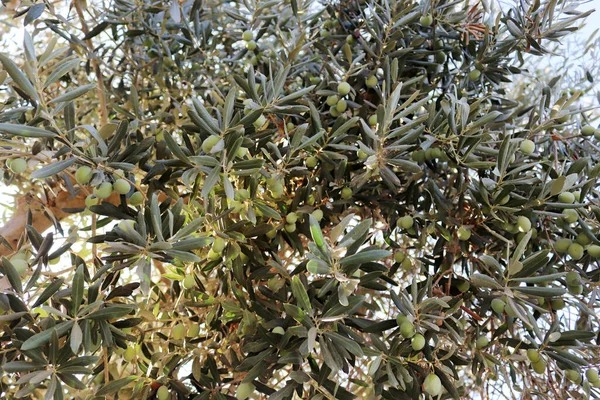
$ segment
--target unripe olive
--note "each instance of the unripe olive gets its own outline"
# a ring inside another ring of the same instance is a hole
[[[411,259],[410,258],[406,258],[402,261],[401,265],[402,269],[406,271],[408,271],[412,270],[413,264]]]
[[[108,182],[102,182],[99,186],[95,187],[93,191],[95,196],[100,199],[105,199],[109,197],[112,193],[113,189],[112,185]]]
[[[158,400],[168,400],[171,398],[170,393],[167,387],[163,385],[164,386],[159,387],[156,394]]]
[[[460,240],[464,241],[468,240],[471,236],[471,230],[466,227],[462,226],[457,230],[457,235],[459,239]]]
[[[422,26],[425,27],[429,27],[431,26],[433,22],[433,18],[430,14],[421,16],[419,21]]]
[[[407,322],[403,322],[400,326],[400,332],[403,337],[408,338],[412,338],[415,334],[415,329],[413,323],[406,321]]]
[[[119,178],[121,179],[117,179],[113,184],[113,187],[114,191],[121,195],[125,195],[126,194],[130,191],[131,187],[130,183],[127,180]]]
[[[80,185],[85,185],[89,183],[92,177],[93,173],[92,169],[88,166],[82,166],[77,169],[77,170],[75,175],[77,183],[82,184]]]
[[[377,125],[377,116],[375,113],[368,118],[368,123],[370,126],[374,126]]]
[[[575,241],[583,246],[586,246],[590,244],[591,244],[592,241],[590,237],[584,232],[580,232],[577,236]]]
[[[421,163],[425,161],[426,157],[426,152],[423,150],[416,150],[411,153],[411,159],[416,162]]]
[[[252,40],[254,39],[254,35],[252,31],[250,30],[245,30],[242,35],[242,39],[247,42]]]
[[[567,252],[574,260],[578,260],[582,258],[584,254],[584,249],[582,245],[578,243],[572,243],[569,247]]]
[[[318,160],[317,158],[313,156],[308,156],[305,162],[307,168],[313,168],[318,164]]]
[[[250,397],[255,390],[255,386],[252,383],[248,382],[244,382],[239,385],[236,391],[236,399],[239,400],[245,400]]]
[[[600,140],[600,129],[596,129],[594,133],[594,137],[596,140]]]
[[[559,194],[558,197],[559,202],[569,204],[574,203],[575,199],[575,197],[573,193],[569,192],[563,192]]]
[[[481,71],[477,69],[473,69],[468,75],[468,79],[472,81],[476,81],[480,78],[481,74]]]
[[[212,245],[212,249],[215,253],[220,254],[222,253],[226,246],[226,241],[222,238],[217,236],[214,240]]]
[[[350,93],[351,87],[347,82],[340,82],[338,85],[337,90],[340,95],[343,96],[348,95],[346,94]]]
[[[347,35],[345,39],[346,43],[351,44],[357,43],[356,42],[356,40],[353,35]]]
[[[539,361],[540,360],[540,356],[539,352],[535,349],[528,349],[527,352],[527,356],[530,361],[534,363]]]
[[[411,345],[413,349],[413,350],[418,351],[422,350],[424,347],[426,342],[424,336],[420,334],[416,334],[411,340]]]
[[[99,202],[99,200],[95,195],[91,194],[86,197],[85,202],[86,207],[90,207],[98,204]]]
[[[219,253],[214,252],[214,251],[212,248],[208,250],[207,257],[210,261],[215,261],[221,259],[221,254]]]
[[[284,227],[284,228],[288,233],[292,233],[296,231],[296,224],[286,224]]]
[[[335,106],[338,102],[339,101],[339,97],[336,95],[329,95],[326,100],[326,104],[331,107]]]
[[[572,382],[578,385],[581,384],[583,379],[582,378],[581,373],[575,370],[567,370],[566,373],[566,377]]]
[[[575,271],[571,271],[567,273],[566,278],[567,285],[575,286],[581,284],[581,278],[579,273]]]
[[[400,314],[399,313],[396,317],[396,321],[398,326],[400,327],[404,322],[410,322],[409,318],[406,315]]]
[[[204,153],[209,154],[213,148],[220,140],[220,136],[214,135],[209,135],[203,142],[201,146],[201,147],[204,152]]]
[[[437,51],[435,54],[435,59],[436,63],[441,64],[445,63],[447,59],[447,58],[446,54],[442,51]]]
[[[599,375],[597,370],[593,369],[588,369],[585,374],[586,374],[586,377],[590,383],[594,383],[599,381],[600,379]]]
[[[586,125],[581,128],[581,134],[584,136],[590,136],[594,135],[595,131],[596,131],[593,127],[589,125]]]
[[[266,118],[265,116],[261,114],[253,123],[253,126],[257,129],[261,128],[266,122]]]
[[[477,338],[476,342],[476,346],[478,349],[482,349],[488,346],[490,341],[486,336],[481,336]]]
[[[532,140],[526,139],[520,142],[520,149],[522,153],[527,155],[532,154],[535,150],[535,144]]]
[[[11,171],[15,174],[20,174],[26,171],[28,166],[27,167],[27,162],[25,159],[19,158],[15,158],[17,159],[13,159],[8,163],[7,164]]]
[[[326,39],[326,38],[330,37],[331,34],[329,30],[325,29],[321,29],[323,30],[320,30],[320,35],[321,37]]]
[[[378,80],[376,76],[375,75],[371,75],[366,79],[365,83],[368,88],[373,88],[377,86]]]
[[[413,217],[409,215],[405,215],[399,219],[399,224],[401,228],[405,229],[409,229],[413,226],[414,222],[414,221]]]
[[[331,109],[329,110],[332,117],[338,117],[340,114],[337,110],[335,106],[329,108]]]
[[[142,192],[136,191],[129,197],[129,202],[132,206],[136,206],[142,204],[144,199]]]
[[[182,284],[185,289],[190,289],[196,286],[196,284],[195,279],[193,275],[187,275],[184,279]]]
[[[527,217],[523,216],[519,216],[517,220],[517,224],[519,232],[527,232],[532,229],[531,228],[532,225],[530,220]]]
[[[280,335],[284,335],[285,333],[285,329],[283,327],[279,326],[272,328],[272,333]]]
[[[22,259],[14,259],[14,258],[10,260],[10,262],[19,276],[23,276],[27,271],[29,265],[27,261]]]
[[[359,160],[366,160],[364,159],[368,158],[368,154],[363,150],[361,149],[357,151],[357,156]]]
[[[350,199],[352,196],[352,189],[348,187],[344,187],[341,191],[340,195],[342,199]]]
[[[310,214],[318,221],[316,222],[320,222],[322,220],[323,216],[323,211],[319,209],[316,209]]]
[[[296,223],[298,219],[298,215],[294,212],[291,212],[287,214],[286,218],[286,222],[290,224],[292,224]]]
[[[594,244],[587,247],[587,251],[590,256],[595,258],[599,258],[600,256],[600,246]]]
[[[244,147],[239,147],[236,152],[236,156],[239,158],[241,158],[245,157],[248,152],[248,148]]]
[[[555,250],[560,253],[564,253],[568,251],[569,246],[572,244],[572,240],[567,238],[560,238],[555,241],[554,246]]]
[[[442,386],[440,378],[434,374],[429,374],[425,379],[423,383],[423,390],[427,393],[433,397],[438,396],[442,391]]]
[[[195,323],[192,323],[188,329],[187,333],[187,337],[194,338],[198,336],[200,332],[200,328],[199,324]]]
[[[458,282],[456,286],[459,291],[464,293],[470,289],[470,283],[467,281],[463,281],[465,280]]]
[[[176,340],[180,340],[184,339],[186,330],[185,325],[181,323],[179,323],[172,327],[171,334],[172,339]]]
[[[247,50],[254,51],[257,47],[257,43],[253,40],[251,40],[246,43]]]
[[[406,254],[401,251],[398,251],[394,253],[394,261],[398,263],[400,263],[406,258]]]
[[[561,298],[551,299],[551,305],[552,309],[556,310],[560,310],[564,308],[565,307],[565,303],[563,299]]]
[[[491,302],[491,307],[496,313],[501,314],[504,312],[506,305],[506,304],[502,299],[498,298],[494,298]]]
[[[568,292],[572,295],[581,295],[583,292],[583,286],[581,285],[575,285],[571,286],[567,286]]]
[[[136,351],[134,347],[128,346],[124,353],[123,354],[123,359],[128,362],[130,362],[134,359],[136,355]]]
[[[573,209],[566,209],[563,211],[564,219],[569,223],[573,223],[577,221],[579,215],[577,211]]]
[[[277,233],[278,232],[274,229],[273,229],[269,231],[265,234],[269,239],[274,239],[276,237]]]
[[[338,101],[335,107],[338,112],[341,113],[345,112],[347,109],[347,102],[344,100],[342,99]]]
[[[546,369],[546,365],[545,361],[540,359],[540,360],[531,364],[533,369],[536,373],[541,374],[545,373]]]

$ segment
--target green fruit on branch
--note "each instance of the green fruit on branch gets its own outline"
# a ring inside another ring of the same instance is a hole
[[[251,40],[246,43],[246,48],[250,51],[254,51],[257,47],[257,43],[253,40]]]
[[[129,182],[126,180],[121,178],[116,180],[113,184],[113,190],[119,194],[122,195],[129,193],[131,186]]]
[[[576,210],[572,209],[565,209],[563,212],[564,219],[569,223],[573,223],[577,221],[579,216],[578,212]]]
[[[567,370],[565,376],[566,374],[567,379],[568,379],[572,382],[578,385],[582,383],[583,379],[581,373],[575,370]]]
[[[403,337],[409,339],[407,338],[412,338],[415,334],[415,328],[413,324],[413,323],[406,321],[407,322],[403,322],[400,326],[400,332]]]
[[[308,156],[305,162],[306,167],[311,169],[315,167],[318,163],[318,159],[317,158],[313,156]]]
[[[343,187],[345,188],[342,188],[340,195],[342,199],[346,200],[351,198],[353,193],[352,194],[352,189],[348,187]]]
[[[478,81],[481,76],[481,71],[477,69],[473,69],[468,75],[468,79],[471,81]]]
[[[527,352],[527,356],[530,361],[534,363],[540,361],[540,356],[539,352],[535,349],[528,349]]]
[[[77,169],[77,170],[75,175],[77,183],[81,185],[87,185],[90,181],[93,175],[93,170],[88,166],[82,166]]]
[[[255,385],[249,382],[242,382],[238,387],[236,391],[236,400],[245,400],[249,398],[255,390]]]
[[[285,333],[285,329],[282,327],[281,326],[277,326],[272,329],[272,333],[279,335],[284,335]]]
[[[26,160],[21,158],[15,158],[17,159],[13,159],[8,162],[8,166],[13,173],[16,174],[20,174],[26,171],[28,166]]]
[[[186,331],[186,328],[184,324],[180,323],[179,323],[172,327],[171,334],[171,338],[174,340],[180,340],[184,339]]]
[[[566,279],[567,285],[569,285],[573,286],[581,284],[581,277],[579,273],[575,271],[571,271],[569,272],[568,272],[565,279]]]
[[[107,182],[102,182],[101,184],[94,188],[93,192],[95,196],[99,199],[105,199],[111,196],[111,195],[113,191],[113,187],[111,183]]]
[[[596,383],[600,381],[598,370],[594,369],[588,369],[585,374],[586,374],[586,377],[590,383]]]
[[[531,230],[532,224],[530,220],[527,217],[523,216],[519,216],[517,220],[517,225],[519,232],[527,232]]]
[[[563,192],[559,194],[558,197],[559,202],[569,204],[574,203],[575,199],[575,197],[573,193],[569,192]]]
[[[409,215],[408,215],[401,217],[399,220],[399,226],[404,229],[409,229],[413,227],[414,221],[413,217]]]
[[[423,349],[426,343],[424,336],[420,334],[415,334],[411,340],[411,345],[414,351],[419,351]]]
[[[434,374],[429,374],[425,379],[423,383],[423,390],[431,396],[434,397],[438,396],[442,391],[442,384],[440,378]]]
[[[494,298],[491,302],[491,307],[495,312],[499,314],[503,314],[506,306],[506,304],[502,299],[498,298]]]
[[[94,195],[92,194],[87,196],[84,202],[85,202],[85,206],[88,208],[92,206],[96,205],[99,203],[99,199]]]
[[[593,244],[595,245],[590,245],[587,247],[587,251],[590,256],[596,258],[600,258],[600,246]]]
[[[224,239],[218,236],[216,236],[211,247],[214,252],[218,254],[221,254],[225,248],[227,243]]]
[[[209,154],[210,154],[214,146],[221,140],[220,136],[215,135],[211,135],[206,138],[202,143],[201,147],[204,153]]]
[[[567,251],[569,255],[572,259],[577,260],[578,260],[582,258],[584,254],[584,249],[582,245],[578,243],[572,243],[569,247]]]
[[[568,250],[569,246],[573,243],[571,239],[565,238],[561,238],[557,240],[556,240],[554,244],[554,247],[557,252],[562,253],[566,253]]]
[[[375,75],[371,75],[366,79],[365,84],[368,88],[375,88],[377,85],[378,84],[378,80],[376,76]]]
[[[329,95],[326,100],[326,104],[331,107],[336,106],[339,100],[339,97],[336,95]]]
[[[295,232],[296,230],[296,224],[285,224],[284,228],[286,232],[291,233]]]
[[[164,386],[159,387],[156,394],[157,400],[169,400],[171,397],[170,393],[167,387],[163,385]]]
[[[535,144],[532,140],[526,139],[520,143],[520,149],[523,154],[527,155],[532,154],[535,150]]]
[[[457,230],[457,236],[461,241],[465,241],[471,238],[471,231],[469,228],[462,226]]]
[[[125,361],[130,362],[134,359],[136,355],[136,351],[134,347],[128,346],[124,353],[123,352],[123,357]]]
[[[595,134],[596,129],[589,125],[586,125],[581,128],[581,134],[584,136],[591,136]]]
[[[190,289],[194,288],[196,285],[194,275],[187,275],[184,279],[182,284],[184,288],[189,290]]]
[[[345,82],[340,82],[338,85],[337,89],[338,93],[342,96],[344,96],[350,93],[351,89],[351,87],[349,83]]]
[[[368,118],[368,124],[371,126],[376,126],[377,124],[377,116],[375,113]]]
[[[311,214],[315,219],[318,223],[319,222],[322,220],[323,216],[323,211],[319,209],[315,209]]]
[[[488,338],[485,336],[481,336],[476,339],[476,346],[478,349],[482,349],[488,346],[490,342],[489,338]]]
[[[242,39],[247,42],[248,42],[254,39],[254,35],[252,31],[250,30],[245,30],[242,35]]]
[[[137,191],[136,191],[129,197],[129,201],[130,205],[135,206],[142,204],[144,200],[143,194],[141,192]]]
[[[421,16],[419,21],[422,26],[427,28],[431,26],[433,22],[433,17],[430,15],[424,15],[422,16]]]
[[[547,366],[545,361],[540,359],[540,360],[531,364],[534,371],[539,374],[543,374],[546,372],[546,368]]]
[[[342,99],[338,101],[335,107],[338,112],[341,113],[345,112],[347,109],[347,102],[344,100]]]

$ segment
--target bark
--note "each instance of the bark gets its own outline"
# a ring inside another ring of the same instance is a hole
[[[25,226],[27,222],[28,214],[31,211],[31,224],[38,232],[42,233],[53,225],[51,218],[59,221],[72,214],[68,213],[65,209],[77,209],[85,208],[85,194],[81,192],[74,197],[67,191],[60,191],[56,196],[48,198],[43,198],[29,194],[18,198],[15,211],[13,215],[5,225],[0,228],[0,234],[12,248],[12,250],[4,244],[0,246],[0,256],[9,256],[18,250],[19,243],[24,241],[25,237]],[[109,199],[105,200],[113,203],[117,203],[120,197],[114,193]]]

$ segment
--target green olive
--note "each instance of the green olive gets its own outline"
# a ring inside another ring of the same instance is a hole
[[[126,180],[121,178],[116,180],[113,184],[113,190],[119,194],[122,195],[129,193],[131,186],[129,182]]]
[[[338,85],[337,89],[338,93],[342,96],[344,96],[350,93],[351,87],[349,83],[345,82],[340,82]]]
[[[423,390],[431,396],[434,397],[438,396],[442,391],[442,386],[440,378],[434,374],[429,374],[425,379],[423,383]]]
[[[206,138],[202,143],[201,147],[204,152],[204,153],[209,154],[215,145],[221,140],[220,136],[215,135],[211,135]]]
[[[100,199],[105,199],[111,196],[113,189],[113,187],[111,183],[107,182],[102,182],[99,186],[95,187],[93,191],[95,196]]]
[[[457,230],[457,235],[460,241],[465,241],[471,238],[471,230],[466,227],[462,226]]]
[[[421,16],[419,21],[422,26],[425,27],[429,27],[431,26],[433,22],[433,18],[430,14]]]
[[[182,284],[185,289],[190,289],[196,286],[194,275],[190,274],[185,277]]]
[[[242,39],[247,42],[248,42],[254,39],[254,35],[252,31],[250,30],[245,30],[242,35]]]
[[[171,334],[171,336],[173,340],[182,340],[185,336],[186,328],[184,324],[180,323],[179,323],[172,327]]]
[[[400,227],[404,229],[409,229],[413,227],[414,221],[413,217],[409,215],[405,215],[399,219],[399,223]]]
[[[423,349],[426,343],[424,336],[420,334],[415,334],[411,340],[411,345],[414,351],[419,351]]]
[[[344,187],[341,191],[341,193],[340,194],[342,199],[346,200],[351,198],[353,193],[352,194],[352,189],[348,187]]]
[[[20,174],[26,171],[28,166],[26,160],[21,158],[15,158],[17,159],[12,159],[8,164],[8,166],[13,173],[16,174]]]
[[[75,175],[77,183],[81,185],[85,185],[89,183],[93,175],[93,170],[88,166],[82,166],[77,169],[77,170]]]
[[[144,200],[143,194],[141,192],[137,191],[136,190],[129,198],[129,202],[132,206],[136,206],[142,204]]]
[[[156,394],[157,400],[169,400],[171,397],[169,390],[166,386],[162,385],[164,386],[159,387]]]

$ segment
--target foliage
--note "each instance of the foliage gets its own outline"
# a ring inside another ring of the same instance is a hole
[[[0,335],[1,394],[7,398],[145,398],[396,399],[481,397],[560,398],[598,397],[598,280],[600,209],[597,189],[600,132],[591,127],[597,117],[589,103],[595,82],[561,91],[558,76],[538,90],[530,86],[525,61],[545,54],[589,14],[576,11],[576,2],[534,1],[499,10],[484,2],[345,1],[326,4],[301,0],[252,2],[116,0],[109,5],[75,1],[69,10],[49,3],[24,4],[3,14],[25,25],[22,52],[1,55],[0,155],[4,162],[3,180],[29,199],[10,222],[22,221],[20,241],[3,240]],[[59,193],[68,193],[69,206],[52,203]],[[46,221],[53,230],[35,229]]]

